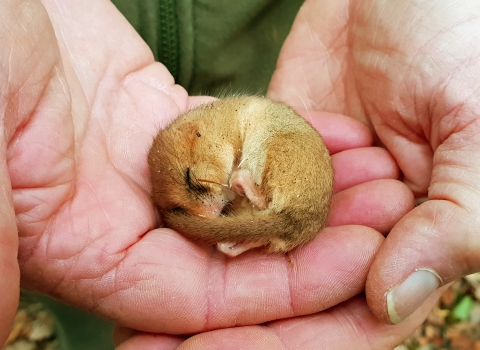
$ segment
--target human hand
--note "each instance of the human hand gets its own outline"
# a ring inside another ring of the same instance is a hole
[[[393,2],[374,0],[333,2],[320,0],[312,0],[305,3],[283,48],[277,70],[271,84],[270,96],[298,107],[342,113],[356,117],[368,123],[399,164],[405,182],[418,199],[427,195],[429,200],[408,213],[391,231],[375,259],[368,276],[366,290],[369,307],[381,321],[398,323],[410,315],[438,287],[480,269],[480,246],[477,232],[480,218],[480,119],[477,112],[480,104],[478,75],[480,71],[478,40],[480,25],[480,3],[473,1],[414,1]]]
[[[0,38],[8,49],[1,57],[1,66],[5,76],[2,96],[7,149],[6,155],[20,242],[18,255],[23,286],[41,291],[76,306],[88,309],[126,326],[144,331],[181,334],[239,325],[249,325],[282,318],[314,313],[349,299],[362,291],[368,268],[383,238],[376,230],[385,232],[412,207],[412,196],[403,185],[393,179],[398,176],[398,170],[387,152],[369,147],[373,141],[367,129],[347,118],[338,117],[334,123],[318,116],[314,123],[322,123],[326,142],[332,152],[337,173],[336,193],[329,227],[316,241],[290,254],[294,268],[280,255],[267,255],[252,251],[236,259],[227,259],[210,247],[194,244],[169,229],[152,230],[158,223],[149,196],[149,178],[146,156],[155,131],[192,106],[207,99],[188,98],[186,92],[175,84],[164,67],[154,62],[150,51],[110,2],[94,0],[79,2],[31,1],[10,0],[0,3],[3,24]],[[377,162],[365,168],[363,161],[373,153]],[[347,165],[358,169],[359,174],[351,178]],[[348,224],[359,224],[365,226],[343,226]],[[345,137],[345,128],[352,131]]]
[[[307,271],[316,269],[318,274],[325,277],[316,282],[316,286],[308,289],[321,304],[298,318],[302,313],[297,313],[287,319],[249,326],[237,327],[203,332],[190,338],[160,334],[151,334],[118,328],[114,338],[119,350],[142,349],[165,349],[224,349],[228,348],[257,349],[288,349],[292,348],[313,349],[383,349],[392,348],[398,344],[420,325],[426,314],[436,301],[441,292],[436,293],[409,321],[395,326],[386,325],[376,319],[369,310],[363,296],[356,296],[338,305],[333,306],[335,302],[340,302],[346,295],[341,297],[332,295],[339,286],[331,283],[346,277],[339,278],[339,272],[345,269],[349,270],[359,264],[352,258],[365,249],[365,244],[372,246],[372,258],[384,240],[377,234],[371,235],[359,227],[336,226],[343,224],[335,220],[348,220],[361,221],[361,217],[370,219],[373,212],[382,215],[382,209],[364,205],[369,199],[359,195],[356,201],[352,193],[359,191],[367,192],[381,183],[373,179],[384,176],[389,177],[396,173],[387,159],[380,160],[386,155],[380,149],[371,147],[359,148],[349,148],[369,145],[357,125],[347,118],[325,114],[317,114],[312,120],[319,130],[323,130],[326,143],[333,151],[333,161],[336,173],[336,191],[333,208],[335,214],[330,221],[329,225],[314,242],[291,253],[294,260],[292,275],[286,277],[295,279],[294,275],[304,275],[306,271],[310,278],[316,278]],[[360,273],[357,280],[351,273],[342,283],[345,288],[360,288],[355,293],[361,290],[364,274]],[[292,295],[297,302],[314,301],[305,293]],[[401,194],[391,188],[385,187],[387,196]],[[340,142],[345,142],[346,151],[339,151]],[[370,178],[370,183],[355,184]],[[376,226],[380,231],[385,232],[385,226]],[[327,311],[317,312],[325,309],[332,305]],[[374,221],[363,224],[372,225]],[[245,268],[254,268],[255,264]],[[268,263],[263,258],[261,263]],[[336,203],[342,203],[339,208]]]
[[[280,311],[283,300],[282,285],[294,286],[289,297],[292,310],[287,319],[249,326],[237,327],[204,332],[187,339],[183,337],[145,333],[124,329],[117,329],[115,339],[119,350],[139,349],[155,349],[162,344],[162,349],[210,349],[240,348],[265,349],[299,348],[358,349],[386,349],[395,346],[421,324],[426,313],[436,300],[435,296],[410,322],[395,326],[384,325],[370,313],[363,296],[353,296],[360,293],[365,282],[363,270],[359,271],[359,267],[368,269],[368,265],[363,262],[361,256],[366,253],[370,257],[374,257],[383,240],[381,234],[361,226],[340,226],[349,223],[361,223],[368,226],[374,226],[380,231],[386,233],[384,224],[391,221],[381,207],[373,207],[372,203],[382,201],[383,193],[373,195],[373,202],[369,203],[369,198],[363,195],[379,185],[386,189],[385,196],[404,196],[403,186],[395,187],[400,183],[389,180],[374,180],[379,178],[399,176],[394,165],[382,149],[370,147],[372,140],[359,123],[349,118],[321,113],[310,113],[310,119],[317,128],[323,131],[324,140],[333,153],[336,186],[329,226],[311,243],[290,253],[293,263],[285,271],[283,256],[277,266],[279,255],[265,256],[251,252],[229,261],[227,265],[229,269],[238,265],[238,259],[243,258],[241,270],[258,270],[256,263],[273,264],[269,273],[265,268],[259,271],[260,279],[248,277],[249,281],[259,283],[267,277],[271,281],[285,278],[284,283],[274,283],[279,297],[277,304],[268,307]],[[379,219],[376,227],[372,215],[385,216]],[[267,294],[272,290],[268,286],[271,282],[262,286]],[[337,294],[344,288],[355,291]],[[413,204],[413,197],[401,199]],[[303,311],[298,310],[298,303],[304,304]],[[392,221],[400,213],[393,213]],[[414,206],[406,205],[405,209],[409,210]],[[356,269],[359,273],[355,276],[352,269]],[[372,251],[365,251],[368,245]],[[334,305],[348,299],[339,305]],[[342,331],[342,337],[337,336]]]

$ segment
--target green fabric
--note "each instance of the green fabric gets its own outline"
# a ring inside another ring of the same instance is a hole
[[[296,13],[304,0],[243,0],[238,2],[229,0],[112,0],[151,48],[157,60],[166,65],[178,83],[185,87],[192,94],[202,94],[217,95],[241,92],[256,93],[265,93],[276,63],[280,49],[290,29]]]

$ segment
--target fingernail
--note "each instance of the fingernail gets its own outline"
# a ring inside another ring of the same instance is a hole
[[[442,281],[439,275],[434,270],[423,268],[425,269],[418,269],[408,277],[401,283],[392,289],[387,294],[387,305],[389,317],[392,323],[397,324],[401,322],[415,311],[440,285]]]

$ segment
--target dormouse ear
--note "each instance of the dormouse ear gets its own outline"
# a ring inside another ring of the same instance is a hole
[[[204,129],[202,123],[195,121],[196,122],[191,121],[193,122],[185,122],[178,126],[178,129],[181,133],[186,139],[187,143],[190,147],[194,147],[201,138]]]

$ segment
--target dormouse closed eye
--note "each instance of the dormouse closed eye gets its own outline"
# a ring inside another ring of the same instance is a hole
[[[185,182],[190,190],[191,190],[199,194],[203,194],[208,192],[207,188],[206,188],[200,184],[198,180],[196,179],[194,174],[191,171],[189,167],[188,167],[185,172]]]

